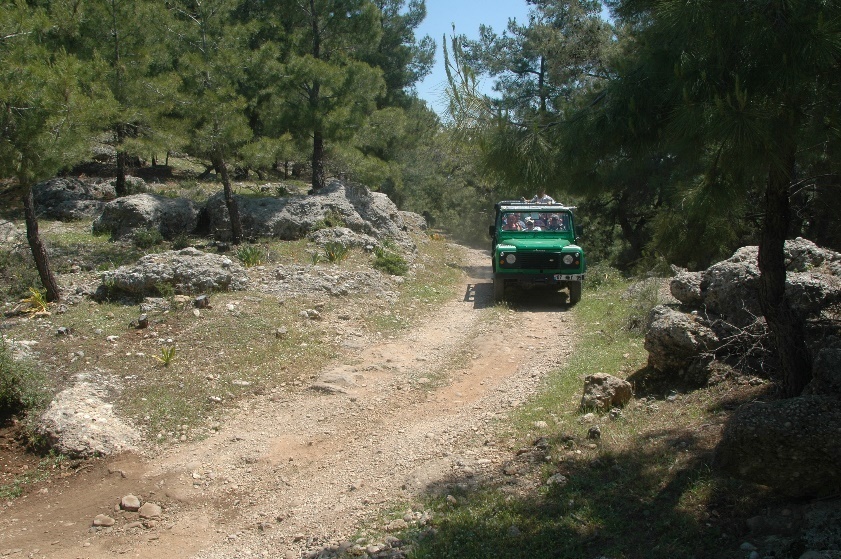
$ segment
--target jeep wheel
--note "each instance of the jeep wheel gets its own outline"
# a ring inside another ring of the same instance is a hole
[[[494,302],[500,302],[504,300],[504,279],[494,278],[493,282],[494,294]]]
[[[568,283],[569,293],[569,303],[573,305],[581,301],[582,293],[582,283],[578,281]]]

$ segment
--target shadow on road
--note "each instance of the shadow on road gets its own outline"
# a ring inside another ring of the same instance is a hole
[[[572,309],[566,292],[551,289],[536,288],[524,290],[510,289],[506,291],[506,302],[510,308],[516,311],[533,312],[566,312]],[[493,283],[485,283],[467,284],[463,302],[474,302],[473,308],[477,310],[491,307],[495,304],[493,294]]]

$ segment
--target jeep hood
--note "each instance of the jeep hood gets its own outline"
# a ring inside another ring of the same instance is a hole
[[[561,238],[548,238],[544,239],[540,238],[530,237],[528,238],[508,238],[500,242],[497,248],[502,249],[513,247],[519,251],[534,250],[549,250],[556,251],[562,248],[572,245],[572,241]]]

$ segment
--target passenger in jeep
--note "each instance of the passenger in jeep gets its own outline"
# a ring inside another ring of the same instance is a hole
[[[505,220],[502,227],[503,230],[512,231],[518,231],[522,230],[521,224],[520,226],[517,215],[513,213],[506,214]]]
[[[549,222],[546,228],[547,231],[562,231],[566,229],[561,222],[558,216],[553,214],[549,217]]]

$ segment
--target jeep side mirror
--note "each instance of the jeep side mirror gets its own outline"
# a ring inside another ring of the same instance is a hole
[[[495,235],[495,227],[494,225],[490,225],[489,228],[488,233],[489,231],[489,236],[494,237]]]
[[[583,237],[584,235],[584,231],[583,226],[575,226],[575,232],[576,238]]]

